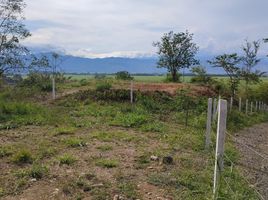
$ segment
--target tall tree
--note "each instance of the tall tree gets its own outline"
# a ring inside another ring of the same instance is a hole
[[[25,6],[24,0],[0,0],[0,76],[7,72],[12,72],[24,68],[26,63],[25,57],[29,52],[27,48],[21,45],[20,41],[30,36],[30,32],[28,31],[23,23],[24,18],[23,13]]]
[[[229,78],[232,95],[233,97],[235,96],[235,92],[237,89],[239,85],[240,79],[241,70],[240,69],[237,65],[241,62],[241,58],[235,53],[233,54],[225,54],[217,56],[211,61],[208,61],[208,63],[215,67],[220,67],[224,69]]]
[[[171,73],[172,79],[174,82],[178,81],[178,73],[180,69],[184,68],[188,68],[192,65],[198,64],[200,62],[195,58],[196,52],[197,54],[198,49],[197,45],[192,41],[193,39],[193,34],[191,34],[187,31],[185,32],[175,33],[172,31],[168,33],[167,33],[162,37],[160,42],[156,42],[152,45],[158,48],[159,59],[158,64],[159,69],[160,68],[167,68],[169,73]]]
[[[260,46],[260,42],[258,41],[254,41],[252,42],[246,41],[246,43],[242,48],[244,55],[242,56],[242,60],[243,66],[241,70],[241,77],[245,80],[246,84],[246,95],[248,92],[248,87],[250,83],[255,82],[259,82],[260,78],[263,74],[263,73],[257,70],[256,69],[254,73],[253,70],[253,69],[260,61],[260,59],[258,57],[258,53]]]

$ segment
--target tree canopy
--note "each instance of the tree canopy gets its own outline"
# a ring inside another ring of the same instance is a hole
[[[23,13],[24,7],[25,9],[25,4],[23,0],[0,0],[0,76],[6,72],[12,72],[21,69],[25,67],[26,61],[25,57],[29,52],[27,48],[21,45],[20,41],[30,36],[31,35],[23,23],[24,18]]]
[[[195,58],[196,52],[197,54],[198,49],[197,45],[192,41],[193,39],[193,34],[191,34],[187,31],[185,32],[175,33],[172,31],[168,33],[167,33],[162,37],[160,42],[155,42],[153,45],[158,48],[159,59],[158,63],[158,67],[163,68],[167,68],[169,73],[171,73],[174,82],[178,81],[178,77],[177,74],[180,69],[184,68],[188,68],[192,65],[196,65],[200,62]]]

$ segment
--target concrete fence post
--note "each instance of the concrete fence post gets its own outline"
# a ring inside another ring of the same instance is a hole
[[[243,99],[239,98],[239,112],[241,112],[242,108],[242,100]]]
[[[224,147],[226,130],[227,116],[227,101],[225,100],[221,100],[219,101],[218,112],[218,117],[217,136],[216,145],[215,160],[214,179],[214,185],[213,190],[214,198],[216,194],[218,189],[218,183],[220,176],[221,172],[223,171],[224,163]]]
[[[212,98],[209,98],[208,101],[207,116],[206,132],[206,138],[205,145],[205,149],[208,149],[210,145],[211,141],[211,131],[212,115],[212,100],[213,102]]]
[[[246,101],[246,116],[248,113],[248,98]]]
[[[56,99],[56,95],[55,82],[55,78],[53,74],[52,81],[52,99],[55,100]]]
[[[132,105],[134,100],[133,95],[133,79],[131,82],[130,95],[130,101]]]
[[[230,102],[230,111],[232,111],[233,105],[233,97],[231,97]]]

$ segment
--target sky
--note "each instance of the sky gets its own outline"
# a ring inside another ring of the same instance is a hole
[[[133,57],[150,56],[155,55],[157,49],[151,45],[152,43],[159,40],[164,33],[171,31],[180,32],[188,30],[194,34],[194,41],[199,47],[201,52],[207,54],[214,54],[239,52],[246,38],[250,41],[257,40],[268,37],[268,0],[25,0],[27,6],[25,10],[26,24],[33,36],[23,42],[28,46],[42,50],[51,50],[64,52],[69,55],[92,58],[113,57]],[[266,55],[268,51],[268,44],[262,44],[260,55]]]

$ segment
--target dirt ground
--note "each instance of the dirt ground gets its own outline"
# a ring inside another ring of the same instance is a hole
[[[199,96],[208,95],[208,96],[213,94],[213,91],[207,87],[203,86],[199,86],[191,84],[183,83],[134,83],[133,88],[135,90],[147,92],[148,91],[157,91],[166,92],[172,95],[175,95],[178,90],[187,90],[191,91],[191,94],[195,96]],[[130,85],[124,84],[125,85],[120,85],[120,88],[129,89],[130,87]]]
[[[268,199],[268,123],[264,123],[244,130],[236,134],[236,144],[240,152],[242,158],[241,159],[239,165],[243,169],[245,177],[248,179],[252,187],[257,189],[259,193],[260,193],[264,200]],[[243,145],[246,144],[247,146]]]

